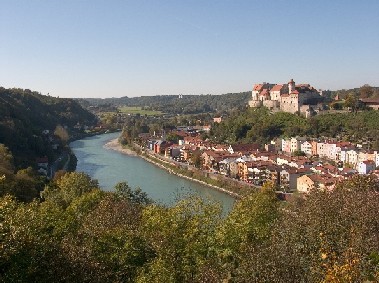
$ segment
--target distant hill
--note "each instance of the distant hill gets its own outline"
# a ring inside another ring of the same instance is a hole
[[[16,166],[21,167],[26,167],[35,157],[46,155],[47,153],[46,143],[42,134],[42,130],[48,130],[53,133],[57,125],[67,126],[69,129],[74,127],[78,123],[82,125],[88,125],[93,124],[95,120],[95,116],[83,108],[75,101],[71,99],[61,99],[42,95],[37,92],[25,89],[6,89],[0,86],[0,142],[10,149],[15,159]]]
[[[242,109],[246,108],[249,99],[251,99],[251,94],[250,90],[245,92],[224,94],[220,95],[181,95],[183,96],[175,95],[164,95],[150,96],[113,98],[99,99],[94,98],[76,99],[83,107],[106,105],[109,105],[118,107],[123,106],[134,106],[143,107],[149,110],[161,111],[165,113],[178,114],[193,114],[209,112],[223,112],[235,109]]]

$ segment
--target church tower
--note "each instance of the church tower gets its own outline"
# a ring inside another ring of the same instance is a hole
[[[288,83],[288,88],[289,94],[293,92],[292,91],[296,90],[295,89],[295,83],[292,78]]]

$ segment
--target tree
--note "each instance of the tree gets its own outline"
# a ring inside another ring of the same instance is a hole
[[[344,103],[344,107],[350,108],[352,111],[356,111],[358,102],[358,99],[356,95],[352,93],[350,93],[346,98]]]
[[[66,129],[60,125],[57,125],[55,129],[54,134],[55,136],[59,137],[63,144],[66,145],[69,139],[69,135]]]
[[[195,150],[190,158],[191,161],[193,165],[197,168],[201,168],[202,164],[201,152],[199,150]]]
[[[52,184],[48,185],[42,193],[42,197],[46,200],[56,203],[64,208],[68,207],[71,202],[76,198],[84,194],[93,190],[99,189],[97,180],[92,180],[89,176],[84,173],[71,172],[64,175],[59,179],[55,180]]]
[[[361,86],[359,90],[360,94],[360,98],[368,98],[372,96],[374,92],[374,89],[368,84],[364,84],[366,85]]]
[[[61,210],[56,206],[50,203],[46,203],[42,205],[36,201],[26,204],[18,203],[13,197],[8,196],[0,199],[0,229],[1,239],[0,260],[0,282],[52,282],[81,280],[78,277],[79,272],[67,259],[59,245],[60,238],[58,238],[54,232],[55,227],[57,227],[62,217]],[[74,273],[76,277],[72,276]]]
[[[147,193],[142,191],[139,187],[133,190],[131,189],[127,182],[121,182],[115,185],[115,194],[120,198],[125,199],[129,201],[134,204],[145,205],[151,204],[152,200],[148,197]]]
[[[379,265],[375,258],[379,249],[378,233],[379,221],[379,203],[377,199],[379,188],[379,183],[375,178],[368,176],[357,176],[349,180],[338,184],[334,190],[329,191],[313,190],[308,196],[295,198],[280,211],[280,217],[273,227],[269,242],[258,250],[251,250],[251,253],[244,255],[249,259],[242,264],[241,268],[246,271],[244,279],[248,281],[265,282],[360,282],[371,281],[376,282],[379,278]]]
[[[13,174],[14,170],[13,159],[12,153],[10,151],[4,144],[0,144],[0,174],[4,174],[8,175]]]
[[[170,133],[169,133],[166,138],[167,141],[177,144],[179,141],[179,140],[181,137],[176,134]]]
[[[218,250],[218,258],[222,267],[221,271],[224,275],[224,279],[233,277],[233,274],[239,273],[243,278],[246,274],[247,270],[239,269],[240,266],[245,264],[258,256],[258,252],[253,256],[248,251],[257,250],[270,239],[272,228],[279,216],[279,202],[275,195],[273,184],[267,182],[260,192],[253,193],[237,201],[233,209],[217,231],[217,237],[216,242],[219,243]]]
[[[147,264],[138,278],[137,282],[196,282],[201,272],[215,256],[213,247],[215,229],[219,225],[221,213],[221,209],[220,205],[209,202],[197,197],[193,197],[188,199],[179,201],[174,207],[164,207],[157,205],[147,207],[143,210],[142,221],[142,227],[145,239],[151,246],[155,254],[154,259]]]
[[[13,195],[20,201],[26,202],[30,202],[35,199],[40,199],[40,192],[42,191],[45,184],[45,181],[43,177],[38,176],[37,172],[33,168],[29,167],[25,169],[18,170],[15,176],[13,186],[11,193]]]
[[[81,267],[81,272],[86,279],[85,282],[134,282],[140,268],[150,260],[153,256],[151,249],[142,236],[140,232],[141,214],[141,206],[133,204],[127,198],[121,198],[114,193],[106,193],[99,191],[93,191],[84,195],[72,202],[66,211],[70,216],[66,218],[72,220],[68,223],[70,229],[64,228],[72,233],[65,235],[64,247],[67,252],[69,259],[76,265]]]
[[[293,155],[296,156],[306,156],[306,155],[303,151],[299,150],[297,150],[293,152]]]
[[[337,110],[342,110],[342,106],[341,103],[334,101],[330,104],[330,105],[332,109]]]

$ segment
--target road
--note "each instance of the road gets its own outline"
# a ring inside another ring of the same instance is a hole
[[[66,152],[62,152],[62,153],[53,163],[49,165],[48,172],[48,178],[52,179],[57,171],[62,170],[67,170],[68,165],[70,161],[70,157],[69,153],[65,151]],[[66,161],[65,162],[62,166],[62,161]]]

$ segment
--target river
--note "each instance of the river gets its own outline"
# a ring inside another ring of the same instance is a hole
[[[110,133],[86,138],[72,142],[70,146],[78,160],[76,171],[86,173],[93,178],[98,180],[100,187],[104,190],[111,191],[118,182],[127,181],[132,188],[139,187],[148,194],[150,198],[157,202],[168,205],[174,204],[177,200],[190,195],[199,195],[202,197],[217,201],[221,203],[225,211],[229,211],[233,205],[234,199],[228,195],[198,183],[184,179],[169,173],[165,170],[154,165],[137,156],[126,155],[120,152],[105,148],[104,145],[109,141],[118,137],[119,133]]]

